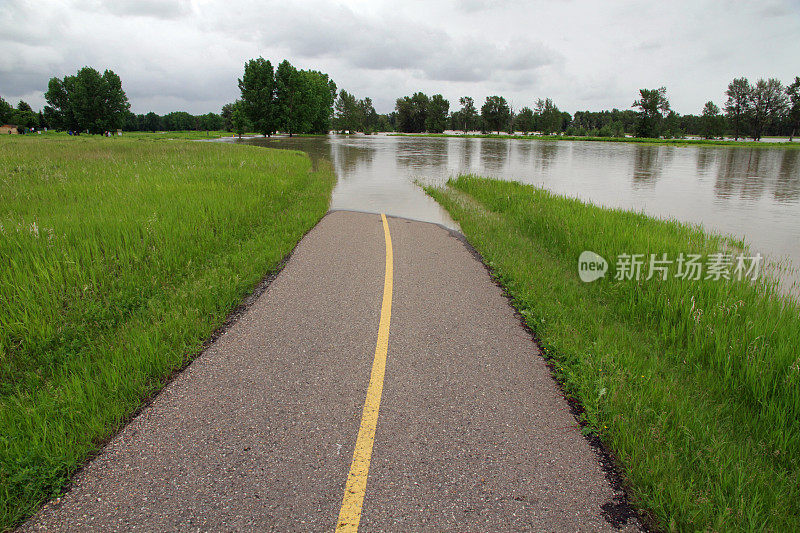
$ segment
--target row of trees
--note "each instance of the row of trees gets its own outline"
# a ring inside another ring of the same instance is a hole
[[[410,133],[423,132],[440,133],[447,129],[458,130],[466,132],[479,130],[483,132],[520,131],[526,133],[533,131],[552,133],[563,131],[565,121],[569,122],[569,114],[561,112],[550,98],[537,100],[534,109],[524,107],[516,114],[505,98],[497,95],[487,97],[479,111],[472,97],[464,96],[459,99],[460,109],[448,114],[450,103],[440,93],[429,97],[420,91],[412,95],[397,99],[394,113],[387,116],[387,123],[395,125],[398,131]]]
[[[631,110],[617,110],[595,112],[579,111],[573,115],[560,111],[551,99],[538,99],[534,108],[524,107],[515,113],[504,97],[488,96],[479,112],[472,97],[466,96],[459,98],[461,108],[446,116],[450,103],[438,94],[430,98],[420,92],[396,100],[395,117],[389,116],[388,123],[395,124],[398,131],[439,133],[447,124],[451,130],[493,132],[533,132],[618,137],[631,134],[641,137],[655,137],[678,138],[689,134],[712,138],[722,137],[728,131],[738,140],[746,132],[755,140],[759,140],[765,133],[789,135],[791,141],[800,126],[800,77],[796,77],[793,83],[786,87],[776,78],[760,79],[752,86],[746,78],[733,79],[726,92],[727,100],[723,113],[713,101],[706,102],[700,115],[680,115],[670,108],[665,86],[655,89],[640,89],[639,98],[634,101]]]
[[[274,70],[270,61],[261,57],[249,60],[245,65],[243,77],[237,81],[242,97],[230,107],[232,128],[239,133],[248,126],[266,137],[280,130],[291,135],[297,133],[326,133],[330,130],[333,103],[336,96],[336,84],[325,74],[318,71],[297,69],[284,59]]]
[[[229,119],[226,128],[226,123],[222,115],[213,112],[201,115],[193,115],[184,111],[175,111],[162,116],[152,112],[145,114],[139,114],[127,113],[123,127],[125,131],[219,131],[225,129],[232,132],[232,127]]]
[[[714,102],[707,102],[699,115],[680,115],[671,109],[665,87],[639,90],[639,96],[628,110],[562,112],[550,98],[538,99],[532,107],[523,107],[516,112],[503,96],[488,96],[479,110],[471,96],[459,98],[460,108],[450,113],[450,102],[439,93],[429,97],[421,92],[397,99],[394,112],[384,115],[377,113],[369,96],[361,99],[343,89],[337,93],[336,84],[324,73],[312,70],[298,70],[284,59],[275,69],[269,60],[260,57],[245,64],[243,77],[237,81],[242,98],[223,107],[220,114],[193,115],[179,111],[160,116],[155,113],[133,114],[119,78],[112,70],[100,72],[90,67],[81,68],[76,75],[50,79],[45,97],[48,104],[38,113],[22,100],[15,108],[0,97],[0,122],[16,124],[24,129],[49,128],[94,133],[122,129],[131,131],[216,130],[238,131],[253,130],[266,136],[281,131],[292,135],[296,133],[327,133],[331,128],[341,131],[360,132],[388,131],[440,133],[447,129],[466,131],[563,133],[570,135],[663,137],[672,138],[688,134],[716,138],[729,133],[737,139],[748,136],[758,141],[763,135],[795,135],[800,125],[800,76],[786,87],[777,78],[760,79],[753,85],[744,77],[734,79],[728,86],[722,111]]]
[[[397,99],[395,121],[397,130],[402,132],[411,133],[421,132],[440,133],[447,129],[448,125],[450,103],[440,93],[429,97],[420,91],[411,96],[407,96]]]
[[[379,115],[376,111],[370,98],[357,99],[354,95],[341,89],[334,105],[333,129],[342,132],[348,131],[353,132],[358,131],[368,133],[379,131],[394,131],[394,125],[389,115]]]
[[[800,77],[796,77],[793,83],[786,87],[777,78],[759,79],[754,85],[743,77],[734,79],[728,86],[726,92],[727,100],[724,107],[724,115],[713,101],[706,102],[700,116],[689,115],[682,117],[670,109],[665,86],[658,89],[640,89],[640,98],[633,103],[633,107],[639,110],[635,131],[638,137],[678,137],[685,133],[698,134],[708,138],[722,137],[728,130],[736,140],[747,135],[758,141],[767,132],[775,134],[788,134],[791,140],[800,124]]]
[[[796,77],[793,83],[786,87],[777,78],[759,79],[753,86],[746,77],[734,79],[728,86],[726,93],[725,113],[732,126],[734,138],[738,139],[746,130],[754,140],[759,140],[767,129],[781,122],[788,122],[790,139],[794,136],[800,123],[800,77]]]
[[[45,127],[46,122],[41,111],[37,113],[33,111],[30,105],[24,101],[20,100],[15,108],[0,96],[0,124],[13,124],[24,130],[36,129],[41,127]]]
[[[766,132],[777,135],[789,135],[791,141],[800,126],[800,77],[796,77],[793,83],[785,88],[778,79],[759,80],[752,86],[745,77],[736,79],[729,85],[724,114],[713,101],[706,102],[700,115],[680,115],[670,108],[665,86],[655,89],[641,89],[630,110],[591,111],[579,111],[572,115],[560,111],[550,98],[537,100],[534,110],[525,106],[515,114],[504,98],[497,96],[488,96],[479,115],[471,97],[460,98],[461,109],[452,113],[450,119],[450,128],[454,130],[471,131],[475,130],[488,131],[559,133],[608,137],[625,136],[680,138],[688,134],[712,138],[720,137],[729,132],[737,139],[743,136],[746,130],[754,140],[759,140]]]
[[[221,114],[211,113],[196,116],[180,110],[161,116],[155,113],[133,114],[119,77],[110,69],[101,74],[91,66],[80,69],[76,75],[50,79],[45,96],[47,103],[42,112],[35,113],[27,103],[20,101],[17,110],[0,97],[0,122],[15,124],[23,128],[51,128],[96,134],[119,129],[134,131],[218,130],[239,131],[253,129],[268,136],[279,130],[288,133],[326,133],[330,130],[333,100],[336,96],[336,85],[326,74],[316,71],[298,70],[285,60],[274,69],[269,61],[260,58],[248,61],[239,84],[241,99],[234,103],[223,106]]]

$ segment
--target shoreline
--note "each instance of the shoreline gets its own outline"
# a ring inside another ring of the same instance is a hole
[[[681,139],[665,139],[626,137],[591,137],[556,135],[477,134],[417,133],[402,133],[392,132],[384,134],[387,136],[408,137],[459,138],[475,138],[506,139],[540,141],[572,141],[633,143],[659,145],[668,145],[680,147],[691,146],[703,146],[710,147],[714,146],[729,147],[800,149],[800,141],[785,142],[741,141],[727,140]]]

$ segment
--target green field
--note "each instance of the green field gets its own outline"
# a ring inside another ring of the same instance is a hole
[[[602,208],[552,194],[532,186],[463,175],[440,188],[430,187],[425,190],[446,208],[498,278],[538,340],[566,392],[583,406],[584,431],[596,433],[616,456],[635,504],[644,510],[659,528],[678,531],[800,531],[800,315],[797,303],[779,294],[773,282],[658,279],[648,281],[614,280],[614,258],[623,253],[663,254],[676,258],[679,252],[704,254],[746,248],[744,243],[703,233],[699,228],[650,218],[642,214]],[[610,260],[612,270],[599,281],[584,283],[578,278],[578,256],[588,249]]]
[[[183,366],[224,321],[227,315],[290,252],[302,236],[326,213],[335,179],[331,166],[323,162],[316,171],[305,154],[239,145],[177,141],[153,142],[134,136],[108,138],[33,135],[0,137],[0,490],[0,531],[13,526],[62,488],[79,465],[123,424],[145,399],[159,389],[174,370]]]
[[[223,137],[231,137],[235,134],[225,131],[168,131],[146,132],[132,132],[126,131],[120,136],[112,136],[113,139],[162,140],[194,140],[217,139]],[[71,136],[67,133],[62,131],[51,130],[49,131],[40,133],[36,132],[27,134],[23,137],[30,139],[31,138],[47,139],[57,138],[66,139],[79,138],[83,139],[88,138],[93,138],[97,139],[99,137],[86,134],[83,135]],[[251,133],[249,135],[256,135]]]
[[[522,135],[500,134],[445,134],[419,133],[417,134],[388,134],[392,136],[428,137],[477,138],[514,139],[537,141],[580,141],[636,143],[681,146],[714,146],[775,148],[800,149],[800,142],[767,142],[691,139],[671,139],[627,137],[602,137],[555,135]]]

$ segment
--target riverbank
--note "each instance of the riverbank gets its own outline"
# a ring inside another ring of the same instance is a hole
[[[626,137],[598,137],[555,135],[522,135],[500,134],[467,134],[399,133],[387,133],[390,136],[427,137],[472,138],[516,139],[538,141],[578,141],[635,143],[680,146],[716,146],[773,148],[800,149],[800,142],[764,142],[696,139],[670,139]]]
[[[0,258],[3,281],[0,285],[0,481],[0,531],[11,527],[64,487],[77,468],[113,434],[148,397],[161,388],[172,372],[186,364],[225,321],[227,315],[274,269],[302,237],[326,213],[335,177],[329,164],[323,162],[313,170],[309,158],[298,152],[197,142],[145,142],[141,139],[34,135],[0,137]]]
[[[613,453],[623,469],[635,503],[650,513],[665,530],[795,530],[800,528],[800,375],[796,346],[800,345],[800,318],[796,304],[781,296],[770,282],[667,279],[614,280],[619,254],[667,254],[668,259],[691,253],[707,257],[722,250],[746,250],[744,243],[704,233],[696,227],[651,218],[642,214],[602,208],[552,194],[532,186],[463,175],[442,187],[427,187],[425,191],[445,207],[497,277],[535,335],[565,392],[582,405],[584,432],[596,434]],[[609,260],[607,276],[586,284],[578,277],[578,257],[588,249]]]

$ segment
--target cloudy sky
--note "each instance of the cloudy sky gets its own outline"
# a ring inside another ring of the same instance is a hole
[[[673,108],[681,113],[697,113],[709,98],[721,105],[726,84],[735,76],[777,77],[786,83],[800,73],[800,0],[763,0],[758,2],[706,0],[648,2],[461,0],[384,2],[380,1],[131,0],[0,0],[0,96],[14,104],[22,98],[38,110],[44,103],[43,93],[50,77],[73,74],[84,65],[119,73],[135,113],[183,110],[196,114],[219,110],[222,105],[237,98],[237,80],[247,59],[261,55],[276,63],[285,58],[300,68],[314,68],[329,73],[341,89],[372,98],[379,113],[391,111],[396,98],[418,90],[446,95],[455,110],[459,96],[471,95],[479,102],[492,93],[506,96],[517,109],[549,96],[565,111],[629,108],[639,88],[665,85]]]

